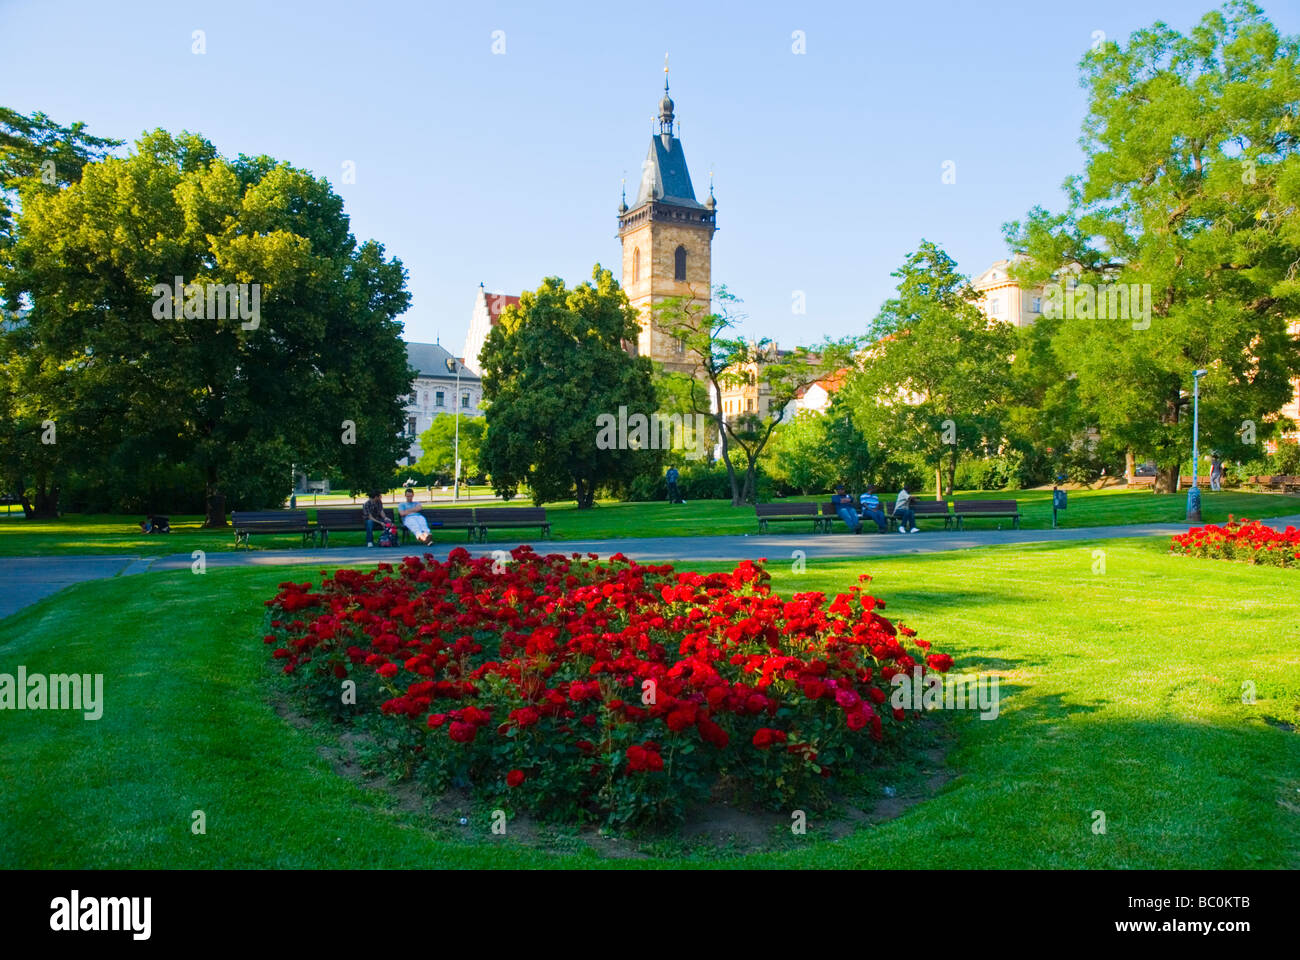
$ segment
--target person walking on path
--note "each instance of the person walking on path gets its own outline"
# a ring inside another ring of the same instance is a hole
[[[1211,460],[1210,485],[1212,491],[1219,492],[1221,489],[1221,485],[1223,474],[1223,464],[1219,454],[1213,453]]]
[[[877,487],[871,483],[860,497],[861,512],[864,519],[868,518],[874,521],[881,533],[888,532],[888,523],[878,497],[875,492]]]
[[[894,516],[897,520],[899,525],[899,533],[919,533],[919,529],[915,525],[915,514],[910,505],[912,498],[905,486],[899,491],[894,510]]]
[[[831,501],[837,513],[844,522],[851,533],[860,533],[862,525],[861,520],[857,512],[853,499],[846,494],[844,484],[836,486],[836,493],[832,496]]]

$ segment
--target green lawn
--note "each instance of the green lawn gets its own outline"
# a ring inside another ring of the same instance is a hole
[[[171,517],[173,535],[149,537],[138,532],[138,517],[117,515],[68,515],[56,521],[27,521],[17,513],[0,521],[0,556],[100,553],[144,556],[234,549],[232,532],[200,530],[201,516]],[[556,540],[709,535],[757,533],[753,507],[733,508],[725,501],[694,501],[684,505],[601,501],[592,510],[578,511],[572,503],[551,504],[546,507],[553,524],[552,535]],[[1060,515],[1060,526],[1076,527],[1153,522],[1181,522],[1185,516],[1186,495],[1156,495],[1148,491],[1098,490],[1070,492],[1070,507]],[[1300,513],[1300,497],[1233,491],[1205,494],[1202,513],[1206,522],[1222,522],[1230,515],[1264,518]],[[958,498],[1017,499],[1026,529],[1047,528],[1051,523],[1051,490],[958,493]],[[289,549],[301,546],[299,535],[253,537],[253,549]],[[364,533],[332,534],[331,546],[363,545]],[[1007,520],[977,520],[966,525],[973,530],[1010,526]],[[434,531],[436,540],[445,543],[462,542],[464,534]],[[499,531],[489,536],[495,541],[518,541],[519,532]],[[935,529],[936,523],[922,520],[921,529]],[[825,497],[803,497],[794,499],[822,502]],[[304,505],[313,519],[314,510]],[[445,505],[427,508],[434,512]]]
[[[995,548],[911,557],[811,562],[800,576],[782,564],[772,567],[777,590],[838,590],[868,570],[891,615],[957,658],[956,671],[997,673],[1003,685],[1000,717],[943,714],[956,740],[947,761],[956,776],[938,794],[891,821],[833,841],[820,838],[815,815],[796,849],[739,858],[701,856],[688,866],[888,867],[1300,868],[1300,592],[1294,571],[1169,556],[1164,542],[1144,539]],[[282,721],[267,701],[275,686],[260,638],[264,601],[282,579],[315,577],[314,568],[239,569],[120,578],[78,585],[0,622],[0,671],[105,673],[105,710],[98,722],[57,712],[0,712],[4,761],[0,766],[0,864],[11,867],[307,867],[656,866],[684,862],[603,860],[590,853],[553,855],[492,837],[481,819],[451,836],[391,797],[337,776],[318,751],[318,733]],[[194,809],[207,815],[207,835],[189,832]],[[1106,813],[1107,833],[1091,832],[1096,810]],[[1244,681],[1255,684],[1256,703],[1241,704]]]

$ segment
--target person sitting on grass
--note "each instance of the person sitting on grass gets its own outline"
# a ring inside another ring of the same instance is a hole
[[[844,485],[840,484],[836,488],[836,493],[832,496],[831,501],[841,519],[843,520],[851,533],[860,533],[862,525],[852,498],[846,494]]]
[[[880,533],[888,533],[888,523],[878,497],[875,492],[876,488],[874,484],[869,484],[864,492],[860,497],[861,512],[864,519],[869,518],[875,522]]]
[[[405,490],[405,501],[399,505],[399,515],[403,524],[415,537],[417,541],[423,545],[431,543],[432,539],[426,519],[421,514],[422,505],[414,501],[414,489],[408,486]]]
[[[376,528],[382,531],[389,525],[389,519],[383,507],[382,496],[380,490],[371,490],[368,494],[368,498],[364,503],[362,512],[366,529],[366,547],[374,547],[374,532]]]
[[[899,491],[894,510],[894,516],[897,520],[899,525],[899,533],[920,533],[919,529],[915,525],[915,512],[910,506],[912,498],[905,486]]]

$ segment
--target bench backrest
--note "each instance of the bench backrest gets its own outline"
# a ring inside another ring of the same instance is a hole
[[[317,508],[316,515],[316,522],[319,527],[327,529],[339,529],[350,526],[364,527],[365,520],[362,507],[350,507]]]
[[[232,511],[232,525],[239,527],[250,527],[263,526],[267,527],[290,526],[308,526],[307,514],[305,510],[275,510],[273,511]]]
[[[475,508],[475,521],[480,524],[490,524],[494,522],[530,523],[546,523],[546,512],[544,507],[499,507],[497,508]]]
[[[472,525],[475,521],[476,510],[472,508],[447,508],[428,511],[425,515],[426,519],[439,522],[444,526]]]
[[[949,515],[948,503],[945,501],[921,500],[911,499],[911,507],[916,515]]]
[[[756,516],[761,517],[788,516],[809,517],[815,518],[818,514],[818,507],[816,503],[795,502],[791,503],[776,504],[772,503],[755,505]]]
[[[1013,500],[968,500],[956,501],[954,505],[956,513],[967,514],[982,513],[1018,513],[1017,501]]]

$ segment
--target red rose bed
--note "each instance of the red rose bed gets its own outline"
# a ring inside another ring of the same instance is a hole
[[[603,563],[594,555],[544,555],[521,546],[506,564],[456,549],[444,563],[426,555],[366,572],[341,570],[320,584],[284,583],[268,605],[269,632],[264,638],[289,681],[314,710],[366,726],[397,768],[439,793],[453,786],[470,789],[481,799],[550,819],[632,824],[670,821],[724,789],[752,804],[779,808],[822,801],[830,784],[868,774],[909,717],[887,706],[890,676],[916,668],[946,672],[953,661],[878,613],[886,604],[857,586],[829,600],[822,593],[798,593],[786,599],[772,593],[762,563],[743,562],[730,573],[701,574],[638,564],[618,555]]]

